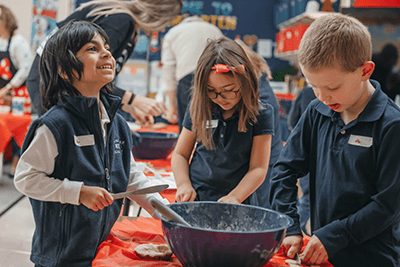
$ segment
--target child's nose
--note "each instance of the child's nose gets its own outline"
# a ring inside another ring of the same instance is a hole
[[[103,52],[103,56],[106,57],[111,57],[112,56],[111,51],[107,49],[103,49],[104,51]]]
[[[327,90],[314,90],[314,92],[317,98],[322,102],[323,102],[329,99],[330,94],[329,93]]]

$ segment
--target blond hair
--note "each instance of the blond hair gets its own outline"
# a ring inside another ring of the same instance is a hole
[[[370,61],[372,57],[372,49],[371,36],[366,26],[356,19],[352,17],[338,13],[333,13],[321,17],[315,20],[306,31],[301,41],[298,52],[298,58],[299,62],[304,68],[312,70],[319,70],[323,68],[329,68],[333,67],[338,68],[345,72],[353,72],[367,61]]]
[[[94,17],[93,23],[100,17],[114,14],[125,13],[131,16],[137,24],[139,28],[143,29],[144,31],[151,32],[161,31],[171,24],[171,23],[182,11],[182,0],[134,0],[130,1],[110,0],[95,0],[83,4],[76,10],[80,10],[91,5],[95,5],[95,8],[87,14],[87,17]]]
[[[18,27],[17,21],[14,15],[11,10],[7,7],[3,5],[0,5],[0,21],[1,19],[4,23],[6,29],[9,33],[11,37],[12,36],[14,32]]]
[[[248,46],[240,39],[235,39],[235,40],[243,49],[246,53],[251,62],[254,67],[254,70],[257,76],[257,77],[261,77],[263,73],[267,73],[266,80],[269,80],[268,81],[273,79],[271,71],[265,59]]]
[[[214,149],[214,143],[212,137],[212,131],[211,127],[206,127],[207,122],[211,120],[214,105],[207,93],[208,89],[207,87],[212,67],[216,64],[226,64],[231,70],[236,67],[236,70],[241,69],[242,64],[244,67],[244,71],[231,71],[223,75],[229,75],[235,78],[240,88],[241,99],[236,105],[236,109],[239,113],[238,132],[247,132],[247,124],[252,124],[257,122],[256,116],[259,114],[259,109],[262,108],[259,103],[258,79],[253,69],[253,66],[242,48],[234,41],[226,37],[222,37],[216,40],[209,39],[206,47],[200,57],[198,61],[197,67],[194,78],[192,102],[190,107],[190,111],[192,122],[192,130],[196,135],[197,141],[201,141],[207,149]]]

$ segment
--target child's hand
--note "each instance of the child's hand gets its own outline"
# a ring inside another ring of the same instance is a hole
[[[192,184],[186,184],[188,185],[183,185],[177,188],[176,197],[176,201],[179,202],[183,202],[194,201],[194,198],[195,200],[197,194],[191,185]]]
[[[315,264],[319,265],[328,260],[328,255],[326,250],[324,246],[318,238],[317,236],[313,235],[302,253],[300,255],[300,259],[301,257],[302,261],[308,264]]]
[[[164,113],[165,116],[169,123],[176,124],[178,121],[177,111],[170,108],[171,109],[167,109]]]
[[[103,188],[94,186],[87,186],[83,185],[80,192],[79,202],[81,203],[88,208],[97,211],[113,203],[113,198],[109,192]]]
[[[235,197],[227,195],[228,196],[220,197],[222,198],[218,199],[218,203],[219,202],[229,203],[240,204],[240,203]]]
[[[292,259],[294,258],[296,253],[300,251],[303,245],[303,240],[302,236],[298,235],[293,235],[285,237],[282,243],[282,246],[287,257]]]

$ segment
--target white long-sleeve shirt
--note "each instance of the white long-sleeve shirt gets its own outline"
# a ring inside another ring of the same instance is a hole
[[[42,125],[37,128],[34,138],[31,143],[21,156],[17,166],[14,181],[15,187],[22,193],[31,198],[43,201],[51,201],[79,205],[79,198],[80,192],[83,182],[76,181],[72,181],[65,177],[63,181],[50,176],[54,169],[55,160],[58,154],[57,144],[53,135],[46,125]],[[132,190],[146,187],[161,183],[152,177],[145,176],[143,172],[138,169],[132,154],[131,155],[131,165],[129,185],[132,186]],[[154,217],[154,208],[148,203],[148,199],[153,196],[166,204],[170,203],[158,193],[130,196],[129,198],[137,203],[144,208]],[[106,124],[110,122],[108,115],[104,107],[100,101],[101,115],[101,121],[104,140],[106,140]]]
[[[166,84],[166,85],[163,91],[167,90],[175,91],[178,81],[195,70],[197,66],[197,62],[207,43],[208,38],[215,39],[223,36],[223,33],[216,26],[204,21],[203,19],[197,16],[193,16],[184,19],[177,25],[171,28],[164,37],[161,54],[162,68],[162,82]]]
[[[32,54],[31,49],[29,44],[22,35],[17,34],[12,37],[9,49],[11,60],[17,71],[9,82],[15,87],[20,87],[26,80],[29,73],[32,62]],[[7,39],[0,38],[0,51],[7,51],[7,48],[9,40]]]

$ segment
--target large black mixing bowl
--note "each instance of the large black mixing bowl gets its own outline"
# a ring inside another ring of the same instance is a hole
[[[156,214],[162,219],[162,227],[165,239],[174,254],[184,267],[220,267],[227,266],[231,267],[264,266],[278,250],[286,233],[286,229],[293,224],[293,220],[285,215],[275,211],[255,206],[214,202],[198,202],[173,203],[168,206],[177,213],[193,227],[189,227],[169,221],[156,210]]]
[[[178,138],[180,134],[173,133],[151,132],[137,132],[133,135],[134,141],[134,145],[132,149],[132,152],[135,159],[163,159],[167,157],[171,153],[175,146]]]

